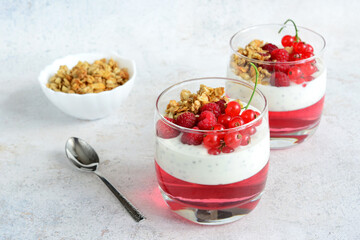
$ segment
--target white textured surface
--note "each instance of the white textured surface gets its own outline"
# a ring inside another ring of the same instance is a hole
[[[145,1],[1,1],[0,8],[0,239],[249,239],[360,239],[360,209],[359,94],[360,90],[358,30],[360,2],[354,1],[297,1],[287,1]],[[265,194],[257,208],[245,218],[232,224],[216,227],[204,227],[191,224],[175,216],[166,207],[157,188],[153,160],[154,152],[153,115],[156,96],[162,89],[179,80],[204,76],[225,76],[229,51],[228,44],[232,34],[245,26],[262,23],[281,22],[290,16],[300,24],[323,34],[328,42],[325,58],[328,69],[328,82],[324,114],[317,133],[307,142],[291,150],[271,152],[269,176]],[[57,58],[70,54],[90,51],[117,51],[120,55],[135,59],[138,67],[138,74],[133,91],[118,111],[106,119],[95,121],[80,121],[67,116],[53,106],[42,93],[36,80],[40,70]],[[85,139],[96,148],[102,160],[101,170],[107,178],[144,212],[148,219],[139,224],[135,223],[99,179],[94,176],[78,172],[68,164],[64,154],[64,143],[69,136],[77,136]]]

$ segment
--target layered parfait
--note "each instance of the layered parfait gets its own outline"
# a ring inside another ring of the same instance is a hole
[[[253,83],[255,82],[255,71],[251,68],[250,63],[257,65],[260,74],[257,83],[259,83],[258,88],[262,91],[269,101],[269,122],[272,140],[279,140],[271,147],[278,148],[287,147],[301,142],[314,132],[319,123],[322,112],[324,101],[326,85],[326,69],[320,57],[325,44],[323,38],[319,35],[309,30],[305,29],[298,30],[298,28],[292,20],[287,20],[294,23],[295,35],[281,35],[283,28],[280,28],[278,38],[271,37],[262,39],[253,39],[245,46],[237,46],[236,52],[231,55],[227,77],[238,79],[243,79]],[[263,25],[252,29],[255,35],[256,31],[263,32],[269,31],[269,27],[279,28],[279,26]],[[233,50],[237,41],[239,32],[233,38],[231,43]],[[315,56],[316,49],[312,44],[312,39],[318,50],[319,54]],[[300,33],[304,35],[304,37],[300,36]],[[291,139],[287,142],[286,143],[286,139]],[[263,36],[267,35],[262,33]]]
[[[252,91],[250,85],[246,85],[224,79],[217,79],[213,82],[224,87],[212,87],[202,84],[201,80],[191,81],[192,87],[196,85],[200,88],[196,93],[186,89],[187,83],[183,84],[184,90],[177,86],[178,98],[169,100],[167,104],[157,104],[158,110],[156,126],[156,150],[155,163],[158,180],[161,191],[170,208],[179,214],[187,218],[186,209],[196,215],[202,210],[211,215],[210,211],[217,211],[230,212],[232,217],[245,215],[257,205],[264,188],[267,175],[270,146],[266,104],[264,98],[261,104],[261,94],[256,93],[256,105],[249,104],[236,97],[237,92],[232,89],[231,93],[225,95],[225,87],[227,83],[231,82],[241,88],[246,88],[247,92]],[[211,218],[201,222],[211,224],[221,222],[220,219]],[[190,220],[200,223],[201,216],[197,216]],[[159,99],[168,98],[161,94]],[[176,91],[171,93],[174,97]]]

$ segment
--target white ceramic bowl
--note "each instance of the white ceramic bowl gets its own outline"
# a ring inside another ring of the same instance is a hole
[[[82,54],[70,55],[60,59],[55,60],[53,63],[40,72],[39,79],[40,86],[47,97],[53,104],[65,113],[76,118],[88,120],[93,120],[103,118],[111,114],[128,96],[133,86],[136,75],[136,70],[135,61],[123,58],[114,53],[86,53]],[[72,94],[60,92],[56,92],[50,89],[46,85],[50,77],[57,73],[60,65],[66,65],[70,69],[74,67],[79,61],[88,61],[91,65],[94,61],[103,58],[109,59],[111,58],[118,63],[120,68],[127,68],[129,73],[130,78],[126,83],[111,90],[98,93],[80,94]]]

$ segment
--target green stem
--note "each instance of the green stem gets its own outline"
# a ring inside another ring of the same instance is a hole
[[[256,72],[256,76],[255,85],[251,96],[250,99],[245,108],[245,110],[249,108],[247,107],[249,107],[255,93],[256,88],[257,86],[259,73],[257,68],[254,64],[250,62],[250,65],[254,68]]]
[[[297,27],[295,23],[292,19],[287,19],[284,23],[284,25],[286,25],[289,21],[292,22],[295,28],[295,41],[298,42],[299,42],[300,38],[298,36],[298,31]],[[284,28],[286,26],[284,26],[278,31],[279,35]]]

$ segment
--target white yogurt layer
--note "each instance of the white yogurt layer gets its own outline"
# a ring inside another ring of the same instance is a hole
[[[206,148],[202,145],[196,146],[183,144],[180,140],[181,136],[171,139],[164,139],[157,137],[156,144],[156,162],[166,172],[176,178],[189,182],[198,184],[211,185],[228,184],[238,182],[248,178],[259,172],[268,163],[270,152],[270,140],[268,122],[264,120],[261,125],[256,128],[257,132],[251,137],[250,145],[237,147],[234,152],[226,154],[222,153],[218,155],[209,155]]]
[[[312,75],[315,79],[307,83],[305,87],[301,84],[298,85],[294,83],[287,87],[281,87],[269,86],[258,84],[257,86],[262,93],[264,94],[268,101],[269,111],[290,111],[302,109],[310,106],[316,103],[325,95],[326,85],[326,77],[327,73],[324,67],[323,70]],[[227,77],[235,79],[243,79],[239,76],[237,76],[229,67]],[[231,91],[236,91],[241,92],[241,86],[233,84]]]

